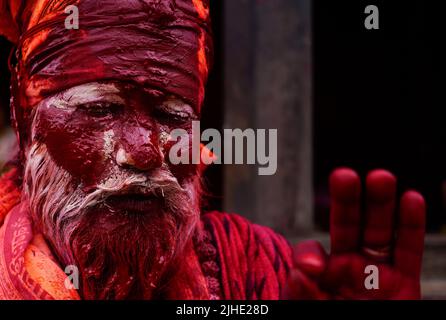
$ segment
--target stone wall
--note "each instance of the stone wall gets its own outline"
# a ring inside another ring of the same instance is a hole
[[[310,0],[224,0],[224,7],[224,99],[224,128],[278,129],[278,169],[274,176],[258,176],[256,166],[242,165],[224,165],[224,210],[241,214],[258,223],[272,227],[276,230],[291,235],[311,230],[313,225],[312,168],[312,118],[311,95],[311,13]]]

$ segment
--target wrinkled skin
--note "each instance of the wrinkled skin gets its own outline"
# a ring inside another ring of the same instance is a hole
[[[361,188],[360,179],[354,171],[342,168],[334,171],[330,177],[331,209],[330,226],[331,252],[328,256],[319,242],[313,241],[302,242],[294,248],[294,256],[295,268],[291,273],[286,294],[286,298],[297,299],[415,299],[421,298],[420,285],[420,278],[425,226],[425,205],[423,197],[415,191],[408,191],[401,196],[398,209],[396,198],[396,178],[390,173],[383,170],[375,170],[368,174],[366,181],[366,209],[361,211]],[[379,289],[366,289],[364,282],[367,276],[365,269],[367,265],[376,265],[379,271]],[[380,255],[370,253],[370,249],[383,253]]]
[[[174,141],[168,141],[168,133],[175,128],[182,128],[191,133],[191,123],[196,117],[194,110],[187,104],[178,99],[173,99],[161,94],[154,96],[140,91],[134,86],[116,83],[92,83],[76,87],[45,100],[37,110],[34,122],[34,139],[43,142],[57,164],[66,170],[86,188],[96,185],[111,174],[115,165],[140,172],[147,172],[160,167],[164,160],[168,161],[167,154]],[[181,180],[195,173],[196,167],[184,165],[170,166]]]

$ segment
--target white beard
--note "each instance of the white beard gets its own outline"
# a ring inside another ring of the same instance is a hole
[[[81,293],[85,299],[120,299],[132,297],[141,298],[148,298],[154,295],[167,268],[180,256],[196,229],[200,214],[200,179],[198,175],[181,186],[165,165],[149,176],[116,167],[113,175],[100,183],[91,193],[85,193],[68,172],[56,164],[48,152],[45,145],[35,141],[27,154],[24,176],[23,201],[27,201],[35,226],[46,238],[63,267],[67,265],[76,265],[81,273]],[[116,212],[111,218],[102,216],[95,211],[102,207],[108,196],[118,194],[127,188],[144,188],[164,199],[165,208],[160,212],[131,217]]]

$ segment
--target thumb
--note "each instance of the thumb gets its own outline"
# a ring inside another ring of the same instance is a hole
[[[318,279],[323,274],[326,269],[327,265],[327,255],[324,249],[321,244],[317,241],[311,240],[301,242],[294,247],[293,252],[294,267],[304,273],[308,276],[314,279]]]
[[[281,299],[286,300],[326,300],[329,298],[328,294],[321,290],[318,283],[299,270],[298,269],[290,270],[290,274],[282,292]]]

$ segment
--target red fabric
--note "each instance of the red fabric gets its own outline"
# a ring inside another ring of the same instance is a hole
[[[0,300],[20,300],[24,299],[28,300],[47,299],[79,299],[77,291],[73,289],[68,289],[65,285],[66,274],[62,270],[57,264],[48,247],[40,234],[34,234],[32,230],[32,222],[27,212],[26,205],[18,204],[8,213],[4,222],[0,230]],[[0,199],[6,195],[0,194]],[[2,177],[2,183],[6,178]]]
[[[0,299],[16,300],[23,299],[27,300],[46,299],[53,299],[53,297],[49,294],[37,283],[31,278],[25,267],[25,258],[24,260],[25,251],[31,241],[33,236],[32,231],[31,222],[27,216],[21,214],[20,206],[16,206],[8,215],[0,231]]]
[[[246,300],[263,299],[279,299],[290,269],[292,265],[292,248],[284,238],[268,228],[254,224],[238,215],[213,212],[204,215],[202,219],[206,228],[212,235],[217,248],[219,264],[221,272],[222,295],[224,299]]]
[[[20,200],[20,196],[21,194],[19,188],[17,187],[18,183],[18,172],[15,168],[3,174],[0,178],[0,227],[2,224],[4,219],[13,206],[15,206]]]

